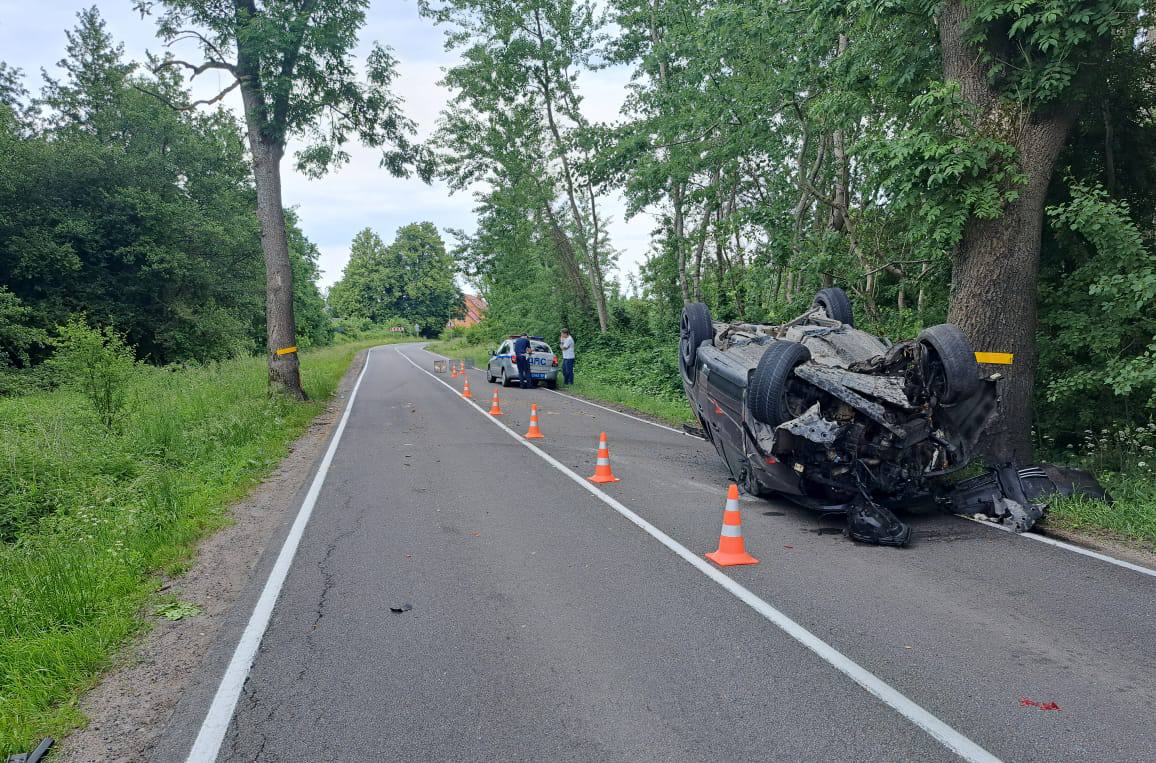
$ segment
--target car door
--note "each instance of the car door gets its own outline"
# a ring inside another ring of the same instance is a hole
[[[509,351],[509,341],[502,343],[495,354],[490,360],[490,372],[491,376],[500,378],[504,366],[505,358]]]

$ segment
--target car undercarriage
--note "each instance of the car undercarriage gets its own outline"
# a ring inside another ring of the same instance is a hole
[[[782,325],[713,322],[705,305],[698,303],[685,307],[680,334],[680,365],[685,391],[701,423],[704,436],[714,444],[735,480],[750,494],[782,494],[810,508],[847,514],[850,537],[877,544],[904,545],[911,531],[889,509],[931,499],[959,513],[979,513],[1022,532],[1043,514],[1045,495],[1075,489],[1061,478],[1022,477],[1016,468],[996,469],[971,481],[958,496],[948,478],[971,463],[981,437],[996,415],[999,373],[983,373],[963,332],[949,323],[928,327],[914,339],[894,343],[854,328],[850,302],[839,288],[821,290],[809,311]]]

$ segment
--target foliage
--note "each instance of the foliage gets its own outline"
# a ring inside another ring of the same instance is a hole
[[[392,91],[397,63],[387,48],[374,43],[365,59],[365,78],[360,78],[352,63],[369,0],[318,0],[304,4],[293,0],[267,0],[261,3],[243,3],[223,9],[217,0],[133,0],[142,15],[157,10],[158,37],[171,44],[195,39],[205,62],[193,65],[173,57],[159,63],[159,68],[183,68],[193,71],[220,70],[236,78],[228,90],[241,86],[247,99],[246,115],[263,142],[282,147],[291,137],[305,141],[297,156],[297,167],[309,175],[320,176],[329,168],[349,161],[345,145],[352,139],[382,150],[381,165],[396,175],[406,175],[412,166],[425,178],[431,172],[423,151],[410,141],[415,126],[401,112],[401,101]],[[202,30],[190,35],[189,29]]]
[[[1111,199],[1101,185],[1072,181],[1068,188],[1069,199],[1048,209],[1058,235],[1064,235],[1068,255],[1059,267],[1057,287],[1044,290],[1041,329],[1051,339],[1043,345],[1042,366],[1045,370],[1039,414],[1054,436],[1056,428],[1071,430],[1102,425],[1105,410],[1117,410],[1113,418],[1124,423],[1142,423],[1156,412],[1156,260],[1132,218],[1127,202]]]
[[[108,430],[120,430],[129,404],[129,390],[137,365],[132,348],[125,343],[123,336],[111,327],[91,328],[83,318],[75,318],[57,329],[57,337],[51,340],[56,352],[47,363],[62,384],[79,392],[87,399],[102,425]]]
[[[29,354],[33,349],[48,344],[47,333],[30,324],[32,313],[31,309],[22,304],[20,300],[5,287],[0,284],[0,368],[7,366],[17,366],[21,367],[29,365]]]
[[[81,13],[77,29],[68,33],[69,43],[60,79],[49,78],[36,103],[43,119],[21,118],[0,106],[0,204],[0,355],[20,368],[36,364],[47,356],[46,332],[80,312],[99,325],[117,325],[145,361],[161,363],[223,359],[264,346],[264,290],[259,227],[252,213],[255,195],[238,124],[226,111],[200,115],[175,111],[140,88],[159,89],[171,100],[188,97],[176,74],[145,82],[123,58],[121,47],[113,42],[94,8]],[[306,345],[328,342],[329,326],[317,287],[316,248],[306,240],[290,214],[288,230],[298,323]],[[18,106],[23,98],[17,73],[3,69],[4,89]]]
[[[188,558],[196,540],[227,522],[226,508],[270,472],[329,399],[356,351],[388,339],[305,352],[304,381],[313,402],[303,405],[267,393],[264,358],[248,358],[179,369],[144,367],[133,377],[129,396],[136,401],[120,434],[86,426],[86,400],[72,389],[0,400],[0,540],[0,693],[0,756],[30,750],[42,736],[58,736],[82,722],[74,700],[105,666],[124,640],[144,626],[148,600],[157,587],[156,571]]]
[[[427,222],[406,225],[399,229],[393,243],[387,247],[376,233],[367,228],[358,233],[353,240],[350,257],[341,280],[334,284],[327,299],[337,318],[359,320],[386,327],[398,319],[409,325],[419,325],[424,336],[436,336],[451,318],[460,316],[463,310],[462,295],[454,280],[456,269],[435,226]]]

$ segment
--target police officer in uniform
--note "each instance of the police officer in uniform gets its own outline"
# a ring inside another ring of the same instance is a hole
[[[529,354],[530,348],[530,341],[527,334],[524,333],[514,341],[514,359],[518,369],[520,388],[527,389],[531,387],[532,383]]]

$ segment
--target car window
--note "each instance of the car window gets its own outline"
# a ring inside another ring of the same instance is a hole
[[[532,351],[534,352],[551,353],[551,349],[547,344],[540,342],[532,342]]]
[[[509,342],[504,342],[500,347],[497,354],[499,355],[503,354],[507,354],[509,351]]]

